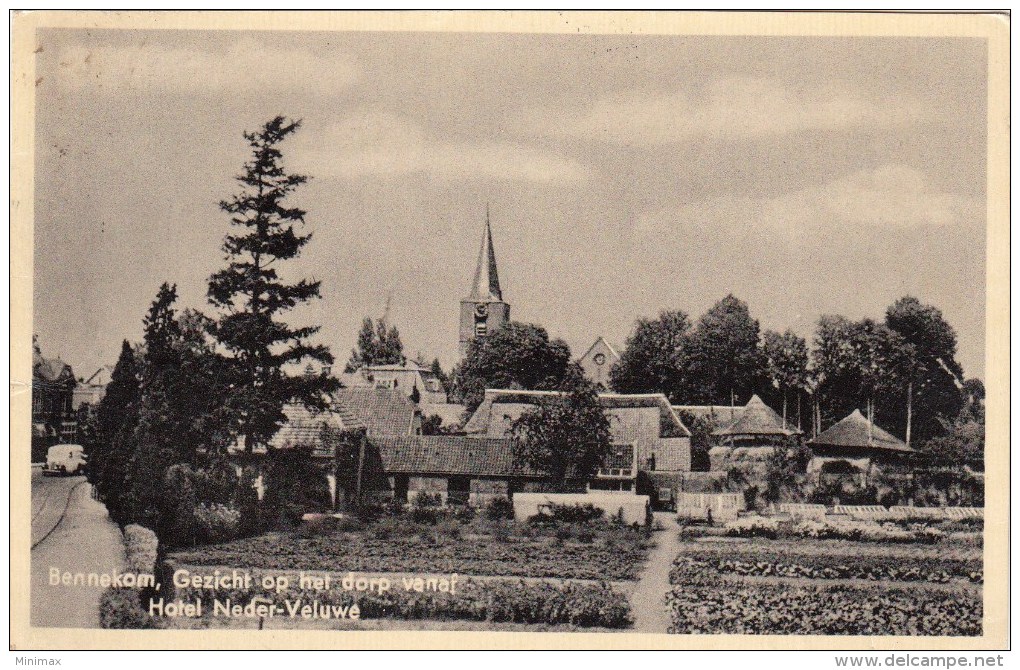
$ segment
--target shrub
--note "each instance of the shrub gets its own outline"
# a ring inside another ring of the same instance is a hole
[[[136,589],[109,587],[100,595],[99,610],[100,626],[105,629],[151,629],[160,627],[158,622],[149,615],[147,610],[143,608],[141,601],[141,594]]]
[[[150,573],[154,570],[158,555],[158,540],[154,532],[149,529],[136,524],[128,524],[123,531],[126,560],[126,571],[138,573]]]
[[[489,500],[485,508],[485,517],[491,520],[504,519],[514,519],[514,510],[512,502],[508,497],[497,497]]]
[[[564,541],[571,539],[573,536],[573,532],[570,526],[566,525],[557,525],[555,529],[554,536],[557,540]]]
[[[590,544],[594,541],[595,537],[594,532],[590,528],[586,528],[582,527],[577,531],[576,536],[577,541],[586,544]]]
[[[442,496],[438,493],[430,493],[426,491],[418,491],[412,501],[412,506],[415,508],[432,508],[442,506]]]
[[[470,523],[476,516],[476,512],[474,508],[468,505],[461,505],[454,508],[452,514],[452,518],[462,523]]]
[[[549,513],[554,521],[566,523],[588,523],[603,518],[604,514],[604,510],[589,503],[581,504],[564,505],[554,504],[550,505],[550,509]]]
[[[230,541],[238,536],[238,529],[240,525],[240,511],[226,505],[217,503],[200,503],[193,510],[196,529],[196,539],[201,544],[210,544]]]

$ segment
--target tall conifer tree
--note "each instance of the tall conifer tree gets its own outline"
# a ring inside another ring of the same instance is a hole
[[[324,393],[336,387],[336,380],[323,375],[289,375],[284,368],[307,359],[330,365],[334,359],[325,346],[309,344],[309,338],[318,331],[318,326],[292,327],[281,319],[284,313],[320,295],[320,282],[305,279],[289,284],[277,274],[280,263],[297,257],[312,235],[299,233],[296,227],[304,225],[305,210],[285,204],[288,195],[308,180],[307,176],[286,173],[281,163],[280,143],[298,129],[301,123],[279,116],[266,123],[259,131],[243,134],[251,149],[251,159],[244,165],[244,173],[236,178],[242,184],[241,192],[219,204],[240,232],[226,235],[223,247],[229,265],[209,278],[208,300],[222,312],[214,330],[217,340],[232,354],[231,376],[234,386],[230,403],[249,454],[257,444],[265,444],[285,419],[281,409],[287,401],[299,400],[310,406],[325,407]]]

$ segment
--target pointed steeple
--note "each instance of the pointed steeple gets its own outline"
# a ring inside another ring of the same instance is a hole
[[[485,228],[471,292],[469,299],[483,301],[487,300],[494,301],[502,301],[502,297],[493,245],[488,205],[487,203]]]

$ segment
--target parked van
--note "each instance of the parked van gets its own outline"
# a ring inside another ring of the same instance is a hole
[[[48,448],[46,463],[43,469],[43,475],[78,475],[84,473],[87,458],[81,445],[71,444],[60,444]]]

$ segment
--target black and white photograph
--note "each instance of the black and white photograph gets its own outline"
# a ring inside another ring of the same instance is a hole
[[[55,12],[20,33],[31,93],[27,202],[11,201],[27,282],[11,286],[15,363],[12,384],[12,532],[24,529],[25,602],[21,649],[48,639],[108,647],[126,629],[147,631],[145,645],[243,648],[293,633],[322,633],[315,644],[341,649],[354,634],[515,633],[530,646],[588,646],[579,633],[622,648],[705,648],[722,635],[749,647],[910,648],[911,640],[977,649],[1006,645],[1008,474],[1008,341],[989,324],[1008,324],[1002,244],[1008,245],[1007,194],[990,188],[1004,141],[1001,46],[1009,19],[981,14],[929,17],[933,30],[872,16],[875,30],[747,31],[657,28],[654,15],[472,13],[393,15],[270,16],[218,18],[213,26],[167,12],[121,16]]]

